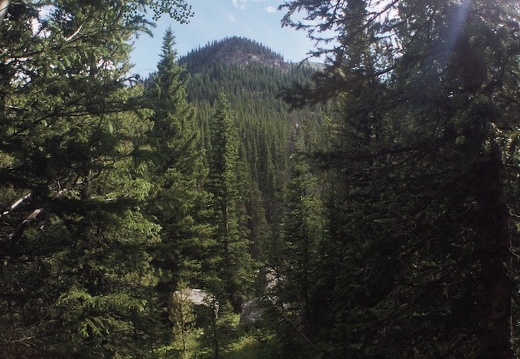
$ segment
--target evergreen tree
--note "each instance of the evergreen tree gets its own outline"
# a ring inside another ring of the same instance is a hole
[[[240,180],[240,174],[244,169],[239,160],[238,141],[229,103],[222,94],[215,106],[215,112],[211,124],[211,148],[208,154],[209,173],[208,178],[208,190],[213,196],[212,202],[213,210],[213,224],[215,228],[216,254],[216,275],[221,284],[217,290],[219,299],[225,299],[231,303],[235,311],[239,312],[242,301],[249,291],[253,275],[253,262],[250,254],[251,244],[248,238],[244,199],[241,194],[244,190],[243,184]]]
[[[129,39],[138,32],[147,30],[148,24],[142,12],[146,4],[184,20],[183,11],[189,9],[183,1],[147,2],[135,1],[121,2],[33,2],[11,1],[0,29],[1,42],[6,45],[0,67],[1,118],[4,125],[1,132],[0,198],[3,204],[0,249],[2,266],[0,277],[1,356],[7,358],[39,357],[50,358],[70,356],[85,358],[114,357],[147,357],[152,355],[154,338],[150,336],[154,324],[149,299],[156,281],[151,266],[147,246],[158,239],[158,226],[138,212],[152,185],[137,172],[133,160],[138,145],[151,127],[137,99],[141,94],[139,87],[134,89],[128,75]]]
[[[286,206],[286,211],[283,222],[282,250],[283,266],[277,269],[281,282],[281,287],[276,294],[279,302],[277,305],[284,311],[287,318],[293,325],[288,327],[284,325],[277,329],[283,337],[288,351],[294,354],[298,352],[303,355],[308,355],[313,351],[312,342],[319,333],[315,331],[318,318],[321,314],[320,309],[323,293],[319,289],[318,283],[321,279],[320,262],[324,260],[321,251],[325,238],[325,227],[323,206],[321,202],[321,189],[317,179],[301,154],[295,154],[291,156],[290,173],[290,180],[287,185],[285,202]],[[289,332],[283,333],[288,328]]]
[[[188,78],[184,75],[184,70],[177,62],[177,55],[175,49],[175,39],[172,31],[169,27],[164,34],[162,49],[156,73],[152,75],[147,93],[154,113],[151,118],[155,124],[151,135],[152,147],[157,151],[153,154],[158,158],[153,159],[158,163],[158,171],[164,171],[169,168],[174,167],[183,173],[188,173],[196,167],[193,162],[200,153],[196,151],[196,144],[197,134],[193,122],[193,107],[187,100],[186,85]]]
[[[330,231],[340,242],[335,247],[341,267],[331,281],[337,285],[328,292],[334,299],[332,310],[336,313],[336,324],[330,335],[342,345],[330,343],[333,353],[343,357],[449,357],[512,358],[511,303],[513,293],[511,244],[513,219],[516,203],[510,195],[517,192],[516,185],[505,180],[518,175],[508,164],[519,155],[513,147],[516,104],[510,96],[517,91],[519,12],[512,1],[489,2],[485,1],[404,1],[378,5],[371,1],[356,0],[341,2],[317,1],[289,1],[284,6],[289,10],[284,22],[309,30],[311,36],[319,37],[320,31],[335,30],[336,47],[324,51],[331,56],[328,65],[310,85],[297,88],[286,97],[296,105],[335,98],[339,105],[338,140],[334,149],[322,156],[321,165],[337,168],[344,197],[340,207],[344,218],[330,217],[337,226]],[[300,10],[306,11],[309,22],[291,22],[291,15]]]
[[[151,170],[156,186],[156,197],[150,203],[152,212],[163,228],[164,244],[170,248],[161,248],[156,259],[161,262],[161,253],[174,257],[163,263],[177,279],[199,281],[200,262],[204,253],[204,247],[210,228],[203,224],[206,220],[205,208],[208,198],[203,189],[206,173],[203,162],[204,158],[200,146],[198,133],[194,123],[194,112],[186,97],[186,78],[183,79],[183,68],[177,65],[173,34],[169,28],[165,34],[162,53],[157,72],[150,78],[151,86],[147,90],[147,97],[153,113],[151,117],[154,127],[148,137],[148,144],[152,163]]]
[[[209,199],[208,194],[203,189],[205,174],[203,163],[203,154],[199,146],[199,137],[193,122],[194,110],[187,100],[185,84],[187,80],[183,75],[183,68],[177,64],[173,33],[169,28],[164,35],[162,50],[157,72],[147,81],[146,100],[152,112],[150,119],[153,123],[153,128],[147,135],[147,140],[142,146],[141,152],[148,153],[146,165],[148,174],[154,186],[148,199],[147,211],[161,228],[161,242],[152,247],[153,262],[159,271],[158,296],[159,303],[166,310],[169,299],[178,288],[179,282],[184,282],[188,286],[200,286],[204,281],[203,271],[207,268],[208,249],[211,245],[210,228],[207,223],[209,213],[205,208]],[[186,335],[182,330],[176,334]]]
[[[169,313],[169,318],[173,324],[172,327],[174,341],[172,346],[177,353],[180,353],[180,358],[185,359],[192,357],[191,354],[196,348],[194,346],[194,327],[196,318],[193,311],[193,304],[188,296],[189,290],[183,283],[178,283],[179,290],[173,293],[170,300],[168,309]]]

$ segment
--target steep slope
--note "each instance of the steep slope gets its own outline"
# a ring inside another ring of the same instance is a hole
[[[285,62],[282,55],[275,53],[267,47],[255,41],[241,37],[230,37],[222,40],[214,41],[203,47],[190,51],[187,55],[180,59],[180,62],[186,64],[189,72],[196,72],[201,70],[216,63],[220,63],[226,65],[235,65],[242,67],[256,63],[272,66],[284,70],[288,70],[292,67],[289,63]]]
[[[308,136],[314,136],[317,129],[313,129],[322,116],[318,113],[309,110],[289,113],[288,108],[279,97],[282,90],[295,82],[306,82],[315,71],[313,67],[284,62],[282,56],[273,52],[265,46],[248,39],[233,37],[212,43],[193,51],[178,61],[185,66],[190,75],[188,90],[189,98],[196,106],[198,115],[202,128],[207,128],[206,120],[211,114],[211,106],[220,93],[224,93],[232,104],[242,142],[243,160],[249,165],[253,178],[257,183],[262,193],[270,198],[276,198],[276,191],[284,181],[282,177],[286,171],[289,152],[294,146],[296,128],[306,124]]]
[[[247,39],[234,37],[211,43],[204,47],[193,51],[178,60],[189,72],[188,94],[190,101],[194,103],[205,146],[209,148],[209,121],[213,111],[212,106],[222,92],[231,104],[241,142],[240,147],[241,159],[249,170],[243,177],[248,181],[249,193],[244,193],[249,199],[248,215],[251,219],[251,234],[255,243],[271,229],[270,225],[280,217],[284,188],[288,178],[288,160],[298,141],[301,150],[314,149],[321,136],[321,120],[325,117],[321,108],[289,112],[288,107],[279,97],[284,88],[296,82],[306,82],[316,70],[310,66],[302,66],[285,62],[282,57],[262,45]]]

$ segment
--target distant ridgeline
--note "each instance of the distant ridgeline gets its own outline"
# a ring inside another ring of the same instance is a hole
[[[279,96],[284,89],[296,82],[303,83],[307,82],[315,71],[315,66],[285,62],[282,56],[255,41],[240,37],[232,37],[212,42],[189,53],[179,59],[179,63],[185,66],[190,76],[188,87],[188,99],[194,104],[205,145],[209,146],[208,127],[208,119],[211,118],[212,106],[220,93],[224,93],[230,102],[234,113],[240,141],[242,159],[250,169],[251,176],[262,195],[262,201],[266,207],[268,219],[272,214],[272,205],[281,194],[282,187],[286,180],[287,173],[288,157],[298,141],[299,150],[313,150],[320,143],[321,123],[324,117],[322,108],[317,108],[291,112]],[[306,131],[298,131],[305,126]],[[306,138],[296,139],[302,135]]]
[[[191,51],[178,61],[182,64],[186,64],[189,72],[196,72],[215,63],[231,64],[243,66],[254,63],[258,63],[275,67],[286,70],[291,68],[291,64],[285,62],[283,56],[274,52],[269,48],[253,40],[235,36],[213,41],[204,46]]]
[[[285,62],[282,56],[263,45],[251,40],[239,37],[231,37],[218,41],[214,41],[201,48],[192,51],[178,60],[180,64],[186,66],[186,70],[192,75],[188,91],[191,100],[196,102],[204,100],[212,101],[222,92],[229,96],[229,100],[234,104],[238,100],[253,96],[257,100],[259,96],[266,99],[275,100],[276,108],[280,110],[285,107],[282,101],[277,98],[281,91],[295,82],[307,82],[316,69],[311,66]]]

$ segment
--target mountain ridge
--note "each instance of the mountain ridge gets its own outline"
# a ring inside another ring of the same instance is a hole
[[[253,64],[261,64],[281,69],[283,71],[288,71],[295,65],[291,62],[286,61],[282,55],[275,52],[268,47],[258,42],[244,37],[234,36],[210,42],[203,46],[196,49],[192,50],[185,55],[179,58],[179,64],[186,65],[189,72],[197,72],[200,68],[212,66],[217,63],[223,64],[228,66],[233,65],[241,67]]]

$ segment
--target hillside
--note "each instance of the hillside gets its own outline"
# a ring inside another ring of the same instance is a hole
[[[139,34],[152,33],[151,13],[169,15],[182,24],[190,19],[190,0],[60,1],[17,1],[2,1],[0,39],[4,44],[0,64],[0,205],[0,358],[281,359],[429,359],[512,359],[520,357],[519,245],[520,219],[520,8],[515,1],[420,1],[377,2],[290,0],[281,5],[284,24],[323,39],[313,53],[329,57],[322,71],[289,63],[261,43],[234,37],[212,42],[179,60],[173,27],[166,29],[155,70],[146,80],[130,72],[131,43]],[[234,5],[265,7],[268,1],[236,0]],[[220,10],[227,11],[221,2],[204,1]],[[223,25],[224,16],[208,14]]]
[[[264,45],[252,40],[241,37],[230,37],[220,40],[216,40],[203,47],[193,50],[179,60],[180,64],[186,64],[188,71],[195,72],[218,63],[225,65],[235,65],[242,67],[252,64],[262,64],[278,68],[286,71],[291,68],[291,64],[285,61],[282,55],[276,53]]]
[[[296,129],[300,126],[306,127],[304,144],[309,148],[313,148],[317,141],[321,118],[321,109],[308,110],[289,112],[288,106],[279,97],[283,90],[296,82],[307,82],[316,69],[310,66],[302,66],[285,62],[282,56],[275,53],[265,46],[244,38],[233,37],[213,42],[186,55],[179,59],[179,63],[185,66],[191,77],[187,87],[189,100],[195,104],[198,120],[207,146],[207,120],[211,117],[212,105],[221,93],[225,94],[232,106],[238,131],[241,138],[241,150],[243,154],[243,161],[249,166],[252,177],[262,194],[269,218],[274,210],[267,204],[267,198],[272,199],[277,198],[286,179],[288,160],[291,150],[295,147],[296,137]]]

